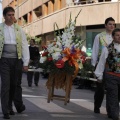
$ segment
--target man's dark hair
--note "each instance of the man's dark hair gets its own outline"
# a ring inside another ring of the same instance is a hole
[[[113,36],[114,36],[116,32],[120,32],[120,29],[118,28],[117,28],[113,30],[112,35]]]
[[[112,32],[112,36],[114,36],[116,32],[120,32],[120,29],[119,28],[115,28]]]
[[[105,20],[105,24],[106,26],[108,22],[111,21],[116,21],[111,17],[110,17]]]
[[[5,7],[3,10],[3,16],[4,16],[9,12],[15,12],[14,8],[13,8],[9,6],[10,7]]]
[[[33,42],[35,45],[35,39],[31,39]]]

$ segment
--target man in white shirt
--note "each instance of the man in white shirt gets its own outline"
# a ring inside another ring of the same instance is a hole
[[[7,7],[3,9],[3,14],[5,21],[5,22],[0,24],[0,55],[1,79],[1,104],[2,110],[4,117],[4,119],[10,119],[9,114],[14,115],[14,113],[13,111],[11,112],[12,109],[11,102],[14,101],[14,96],[17,82],[18,76],[18,71],[21,70],[22,62],[23,60],[23,70],[26,71],[28,70],[29,56],[29,52],[28,45],[25,34],[21,28],[21,27],[14,23],[14,18],[15,10],[11,7]]]
[[[106,69],[105,73],[106,79],[106,86],[107,90],[106,97],[107,107],[106,105],[107,109],[107,113],[108,117],[113,119],[114,120],[119,120],[119,96],[118,98],[120,83],[120,29],[116,28],[112,33],[113,41],[109,46],[103,48],[98,65],[97,66],[95,72],[95,74],[99,82],[102,83],[103,81],[102,82],[103,78],[103,73],[105,68]]]
[[[98,59],[101,53],[101,50],[105,47],[103,46],[107,46],[112,42],[113,38],[112,40],[112,36],[111,34],[115,27],[115,20],[111,17],[110,17],[106,19],[105,22],[105,27],[106,31],[102,32],[97,35],[96,36],[94,40],[93,48],[92,49],[91,64],[95,67],[97,65]],[[105,83],[104,81],[101,83],[97,82],[96,84],[97,86],[94,97],[94,112],[96,113],[100,113],[100,109],[104,96],[104,89]]]

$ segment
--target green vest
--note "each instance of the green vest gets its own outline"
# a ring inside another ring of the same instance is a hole
[[[103,48],[103,47],[108,46],[107,42],[106,41],[106,32],[104,31],[105,32],[101,32],[99,35],[99,54],[101,54],[101,52]]]
[[[15,35],[16,37],[17,49],[18,59],[21,59],[22,55],[22,38],[20,30],[20,27],[16,24],[14,24]],[[4,23],[1,23],[0,26],[0,59],[1,57],[4,44]]]

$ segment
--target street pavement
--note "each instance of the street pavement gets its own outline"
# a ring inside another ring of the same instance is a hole
[[[107,118],[105,106],[105,101],[106,103],[105,97],[101,108],[101,114],[96,114],[93,112],[94,104],[94,100],[93,102],[94,96],[94,91],[93,91],[89,89],[76,89],[77,86],[74,85],[72,86],[70,103],[69,103],[66,105],[65,106],[63,101],[55,100],[54,100],[49,103],[47,103],[47,97],[48,91],[45,85],[47,79],[40,77],[39,86],[37,87],[33,84],[32,83],[32,87],[28,87],[27,82],[27,77],[25,73],[23,73],[22,81],[23,95],[23,100],[26,107],[26,109],[22,114],[18,114],[15,109],[14,107],[14,110],[16,114],[13,116],[11,116],[11,120],[109,120],[111,119]],[[64,95],[64,90],[58,89],[60,90],[55,90],[55,93],[59,95]],[[0,110],[0,120],[3,120],[2,116],[3,117],[1,109]]]

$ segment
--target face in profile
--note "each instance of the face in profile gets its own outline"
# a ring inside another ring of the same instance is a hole
[[[116,31],[113,37],[114,42],[120,44],[120,31],[117,32]]]

